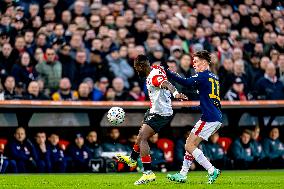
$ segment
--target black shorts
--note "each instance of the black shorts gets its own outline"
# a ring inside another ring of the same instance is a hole
[[[148,109],[144,116],[143,124],[146,124],[150,126],[155,132],[156,133],[158,133],[160,130],[161,129],[168,125],[169,125],[173,118],[173,115],[169,116],[162,116],[154,113],[150,113],[150,109],[149,111]]]

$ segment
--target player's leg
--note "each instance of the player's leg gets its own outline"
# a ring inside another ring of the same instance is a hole
[[[184,158],[182,166],[182,170],[181,168],[180,172],[173,174],[169,174],[168,173],[167,178],[173,181],[182,182],[186,182],[187,176],[187,174],[193,162],[194,158],[192,155],[187,152],[186,151]]]
[[[209,122],[199,121],[195,127],[191,132],[188,138],[187,139],[185,147],[186,151],[193,155],[194,159],[202,166],[207,170],[209,175],[209,179],[208,183],[211,184],[215,181],[220,174],[220,170],[215,168],[205,156],[202,151],[198,148],[199,143],[203,140],[208,140],[208,138],[220,128],[221,124],[220,122]]]
[[[144,123],[139,132],[137,142],[139,144],[141,160],[143,165],[144,170],[143,175],[141,178],[134,183],[136,185],[145,184],[149,182],[154,181],[156,177],[154,173],[152,172],[151,163],[150,148],[148,143],[148,139],[155,134],[155,132],[149,125],[145,124]]]
[[[120,154],[116,154],[116,157],[120,162],[125,163],[129,166],[131,167],[135,167],[137,165],[137,161],[140,154],[140,149],[139,145],[141,140],[140,134],[139,136],[139,133],[137,139],[132,149],[132,151],[130,155],[131,156],[128,156]],[[140,133],[143,127],[143,125],[142,125],[139,131],[139,132]]]

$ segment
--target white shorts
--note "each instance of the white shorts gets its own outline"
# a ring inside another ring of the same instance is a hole
[[[215,122],[207,122],[199,120],[191,131],[191,133],[195,134],[195,135],[200,137],[205,140],[208,141],[208,138],[213,134],[221,127],[222,123],[217,121]]]

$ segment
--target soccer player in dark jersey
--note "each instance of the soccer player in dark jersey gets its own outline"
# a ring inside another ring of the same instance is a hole
[[[201,118],[195,125],[186,141],[185,149],[187,154],[185,154],[182,168],[180,172],[172,175],[170,173],[167,177],[172,181],[185,182],[187,178],[187,174],[190,167],[194,159],[202,166],[208,171],[208,176],[209,178],[208,183],[211,184],[215,181],[220,174],[220,170],[215,168],[208,160],[204,155],[202,151],[198,147],[199,143],[204,140],[206,140],[220,128],[222,123],[222,114],[220,110],[221,106],[220,104],[219,89],[220,89],[218,77],[209,71],[209,66],[211,62],[211,57],[209,52],[204,50],[196,52],[193,56],[193,66],[197,74],[189,78],[183,78],[176,74],[168,70],[167,71],[167,76],[183,86],[187,86],[189,87],[194,86],[198,89],[200,97],[200,106],[198,106],[202,114]]]

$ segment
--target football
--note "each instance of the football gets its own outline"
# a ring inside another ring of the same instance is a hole
[[[107,116],[107,118],[110,123],[115,126],[119,125],[123,123],[125,119],[125,111],[120,107],[113,107],[108,111]]]

